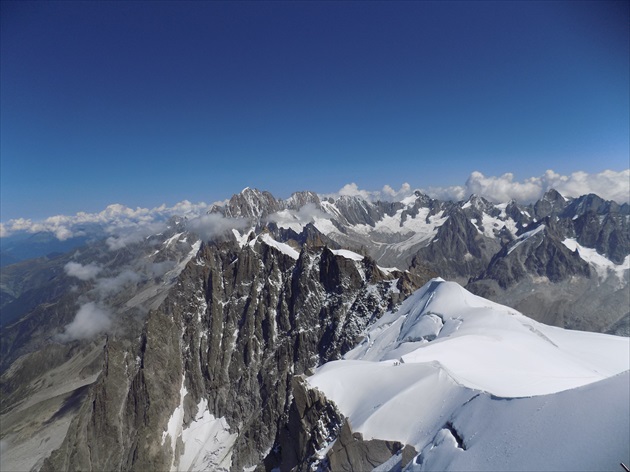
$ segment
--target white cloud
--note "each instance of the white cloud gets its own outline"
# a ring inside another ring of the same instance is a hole
[[[85,265],[85,266],[79,263],[73,262],[69,262],[64,266],[64,270],[67,275],[78,278],[79,279],[85,281],[96,278],[97,275],[102,271],[102,267],[92,263]]]
[[[304,225],[314,222],[315,219],[329,219],[332,217],[320,209],[313,203],[308,203],[300,208],[299,210],[285,210],[274,213],[268,216],[267,220],[275,223],[281,226],[288,224],[297,223]]]
[[[575,172],[567,176],[562,176],[550,170],[546,172],[542,179],[547,189],[554,188],[564,195],[574,197],[589,193],[594,193],[607,200],[612,200],[622,203],[630,201],[630,168],[619,172],[607,170],[597,174],[588,174],[584,172]]]
[[[121,249],[129,245],[141,242],[147,237],[154,234],[157,234],[165,230],[167,226],[166,222],[158,222],[148,221],[143,223],[139,222],[132,226],[118,227],[113,226],[109,227],[107,231],[115,234],[106,239],[106,243],[109,249],[113,251]]]
[[[203,215],[188,221],[187,226],[188,229],[198,234],[202,239],[206,240],[232,229],[243,229],[249,224],[246,219],[236,218],[227,218],[218,213],[212,213]]]
[[[133,209],[120,204],[113,204],[106,207],[103,211],[96,213],[79,212],[73,216],[57,215],[38,221],[21,218],[9,220],[0,227],[0,237],[6,237],[17,232],[26,232],[30,233],[47,232],[53,233],[59,240],[63,240],[84,235],[86,227],[98,227],[104,232],[112,234],[166,220],[172,216],[183,216],[191,218],[204,214],[211,206],[203,202],[193,203],[185,200],[170,207],[163,205],[150,209],[140,207]]]
[[[464,200],[474,193],[495,202],[503,202],[513,199],[523,203],[531,203],[539,199],[544,193],[553,188],[565,196],[570,197],[578,197],[585,194],[594,193],[607,200],[613,200],[619,203],[627,203],[630,199],[630,169],[619,171],[606,170],[597,174],[590,174],[580,171],[567,175],[558,174],[552,170],[548,170],[541,176],[528,178],[521,181],[514,181],[514,174],[508,173],[498,176],[486,176],[477,171],[472,172],[464,186],[438,187],[431,187],[421,190],[434,198],[456,200]]]
[[[126,269],[114,277],[102,278],[98,279],[96,282],[95,290],[103,297],[117,293],[122,290],[125,286],[136,283],[142,280],[141,276],[132,270]]]
[[[351,183],[343,186],[338,192],[339,196],[357,196],[361,197],[365,199],[370,199],[370,192],[363,190],[359,190],[357,183]]]
[[[109,329],[112,323],[111,318],[111,314],[108,309],[94,302],[89,302],[80,307],[73,321],[66,326],[64,332],[57,337],[62,341],[67,341],[79,339],[86,339]]]
[[[168,260],[163,262],[153,263],[149,264],[146,268],[147,274],[155,278],[161,277],[169,271],[175,268],[177,262]]]
[[[403,183],[400,189],[396,191],[390,185],[385,185],[381,191],[382,194],[389,196],[393,200],[400,200],[410,195],[413,191],[409,183]]]
[[[525,178],[521,181],[515,180],[514,174],[508,173],[498,176],[486,176],[478,171],[472,172],[464,184],[444,187],[430,187],[419,189],[433,198],[458,201],[466,199],[472,194],[477,194],[495,202],[505,202],[513,199],[522,203],[532,203],[539,199],[547,191],[553,188],[568,197],[578,197],[585,194],[594,193],[607,200],[613,200],[619,203],[625,203],[630,201],[630,168],[622,171],[606,170],[596,174],[590,174],[580,171],[565,175],[558,174],[552,170],[548,170],[541,176]],[[400,200],[412,193],[412,188],[408,183],[404,183],[398,191],[386,184],[381,190],[371,191],[359,188],[356,183],[349,183],[342,187],[337,193],[320,195],[324,198],[344,196],[358,196],[373,201],[379,200],[383,201]]]
[[[350,183],[343,186],[338,192],[330,194],[322,194],[321,198],[333,198],[335,199],[341,196],[357,196],[370,201],[393,201],[400,200],[410,195],[413,191],[411,185],[408,183],[403,183],[400,189],[396,190],[389,185],[385,184],[381,190],[371,191],[363,189],[360,189],[356,183]]]

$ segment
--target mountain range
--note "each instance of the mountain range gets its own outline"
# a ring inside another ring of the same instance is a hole
[[[628,385],[630,318],[630,207],[589,195],[567,199],[552,189],[534,204],[493,203],[474,195],[460,202],[434,200],[419,192],[396,202],[372,202],[357,196],[324,197],[312,192],[297,192],[285,201],[263,191],[248,188],[196,218],[172,217],[156,231],[121,235],[86,234],[69,248],[2,266],[0,285],[2,470],[420,470],[547,469],[590,470],[615,468],[619,462],[629,463]],[[2,254],[18,254],[19,243]]]

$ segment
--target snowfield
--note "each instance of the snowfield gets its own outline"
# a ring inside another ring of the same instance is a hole
[[[563,243],[570,251],[578,251],[578,253],[582,259],[590,264],[596,271],[599,277],[604,280],[610,275],[615,275],[618,279],[623,279],[624,275],[630,271],[630,255],[626,257],[622,263],[618,265],[599,253],[594,249],[581,246],[574,238],[564,239]]]
[[[341,360],[324,364],[307,382],[322,391],[350,421],[353,430],[361,432],[366,440],[374,438],[400,441],[414,446],[419,455],[408,465],[408,470],[620,470],[619,462],[630,463],[630,339],[588,332],[570,331],[541,324],[509,308],[473,295],[455,283],[434,279],[407,299],[396,312],[387,313],[364,333],[364,340]]]

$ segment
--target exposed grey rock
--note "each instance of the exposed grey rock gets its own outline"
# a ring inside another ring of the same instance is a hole
[[[343,196],[335,201],[335,206],[339,211],[344,220],[343,223],[354,225],[364,224],[373,227],[376,221],[380,220],[384,213],[383,211],[370,202],[359,197],[355,196]]]
[[[401,216],[401,223],[405,221],[409,217],[415,218],[418,214],[421,208],[425,208],[429,209],[428,217],[435,215],[441,211],[456,206],[450,202],[442,202],[432,198],[416,190],[415,195],[416,199],[412,207],[404,210]]]
[[[266,470],[277,468],[284,470],[304,471],[311,470],[313,463],[317,461],[315,453],[336,439],[343,421],[343,417],[334,404],[328,400],[319,390],[310,388],[303,376],[294,376],[292,382],[293,399],[289,409],[287,421],[279,428],[276,443],[264,460]]]
[[[338,437],[330,451],[327,453],[328,469],[334,471],[358,472],[371,470],[383,464],[395,455],[401,455],[400,470],[404,468],[418,453],[412,445],[404,445],[396,441],[388,441],[376,439],[364,440],[361,433],[353,432],[348,419],[346,419],[342,426]]]
[[[315,192],[309,191],[294,192],[286,201],[286,208],[293,210],[298,210],[307,205],[312,205],[316,208],[321,208],[321,205],[319,197]]]
[[[341,248],[339,244],[317,230],[312,223],[308,223],[298,235],[294,230],[290,229],[278,228],[275,223],[268,223],[266,227],[274,236],[278,241],[282,241],[299,248],[304,246],[310,248],[319,248],[328,247],[332,249],[339,249]]]
[[[234,194],[224,209],[224,215],[231,218],[249,218],[257,220],[264,218],[270,214],[283,209],[284,206],[274,198],[272,194],[266,191],[262,192],[256,189],[252,189],[248,187],[243,190],[240,194]]]
[[[590,277],[591,273],[589,265],[576,252],[572,252],[545,228],[523,241],[517,240],[506,246],[493,257],[487,268],[476,280],[485,279],[493,279],[504,289],[515,284],[528,275],[532,275],[540,277],[547,277],[550,282],[558,282],[577,275],[586,277]]]
[[[611,326],[609,328],[606,332],[607,334],[611,334],[613,335],[630,337],[630,312],[621,318]]]
[[[600,215],[604,215],[610,213],[616,213],[624,215],[630,214],[630,208],[627,203],[620,205],[613,201],[607,201],[594,194],[587,194],[575,199],[572,199],[561,216],[571,216],[580,215],[591,212]]]
[[[499,246],[498,242],[485,237],[477,229],[461,209],[455,209],[449,213],[449,217],[446,221],[438,230],[437,234],[428,246],[419,249],[411,265],[425,264],[442,277],[448,278],[467,277],[483,270]]]
[[[561,194],[554,189],[550,189],[544,194],[542,198],[535,203],[533,207],[533,214],[536,219],[540,220],[548,216],[557,216],[563,212],[567,206],[567,202]]]
[[[591,279],[574,277],[555,283],[550,283],[546,277],[537,278],[526,277],[506,290],[502,289],[495,280],[490,279],[476,280],[465,287],[472,292],[505,305],[509,305],[527,316],[546,324],[571,329],[586,331],[607,332],[613,324],[623,316],[618,313],[626,313],[630,304],[630,293],[626,287],[613,280],[596,284]]]
[[[603,215],[599,215],[594,212],[589,211],[581,214],[573,221],[573,227],[579,243],[585,247],[594,248],[601,254],[606,256],[612,261],[618,264],[622,264],[628,253],[628,248],[630,248],[630,222],[628,216],[620,214],[616,212],[610,212]]]

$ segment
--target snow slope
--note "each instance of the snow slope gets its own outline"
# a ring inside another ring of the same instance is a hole
[[[630,420],[628,370],[630,366],[630,346],[628,338],[565,330],[540,324],[509,308],[473,295],[455,283],[434,279],[407,299],[397,312],[387,314],[366,331],[364,340],[342,360],[325,364],[307,381],[325,393],[350,420],[353,430],[361,432],[365,439],[376,438],[394,440],[413,445],[420,453],[411,466],[414,470],[529,470],[553,469],[578,470],[616,469],[620,461],[629,462]]]
[[[461,442],[460,447],[450,430],[444,428],[426,445],[417,459],[408,467],[408,471],[465,470],[522,471],[623,471],[619,463],[630,464],[629,372],[595,383],[555,394],[524,398],[507,399],[480,394],[454,412],[449,419],[451,429],[456,432]]]
[[[197,406],[197,413],[194,419],[188,426],[184,426],[184,399],[188,393],[185,384],[185,376],[183,376],[180,391],[180,404],[175,409],[169,419],[166,431],[162,433],[162,446],[168,439],[173,453],[171,471],[177,472],[206,471],[220,471],[227,472],[231,467],[232,448],[237,437],[236,433],[230,434],[230,428],[224,418],[217,418],[209,412],[207,399],[201,399]],[[176,447],[179,440],[183,444],[183,450]]]
[[[563,244],[572,251],[577,250],[580,257],[594,267],[597,273],[601,279],[605,279],[610,275],[614,275],[621,280],[626,272],[630,271],[630,255],[625,258],[622,264],[616,264],[604,256],[600,254],[594,249],[585,247],[581,245],[573,238],[568,238],[563,241]]]

